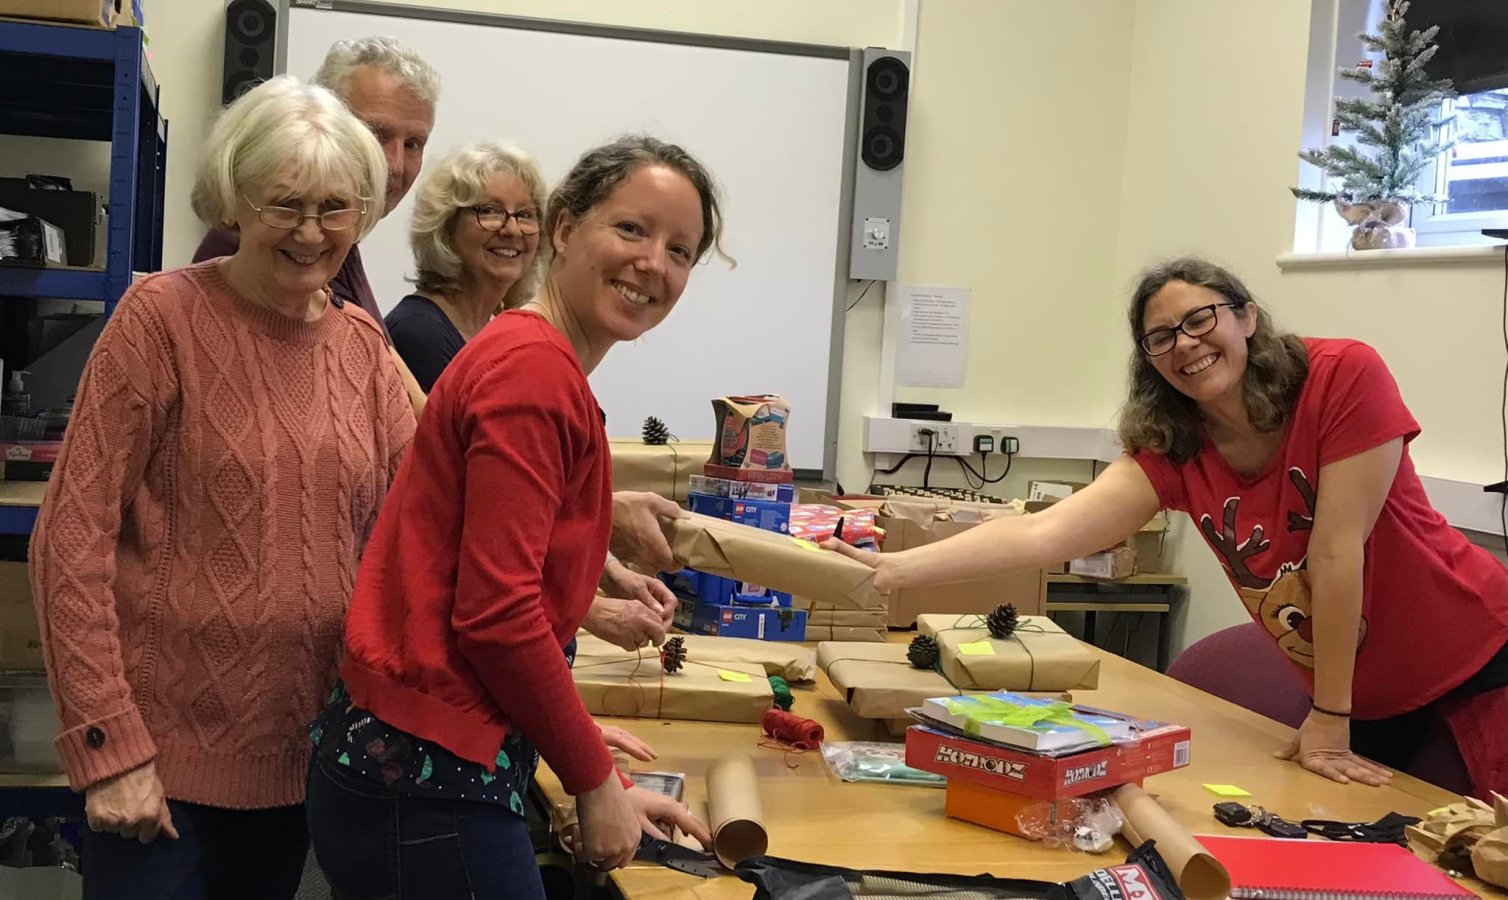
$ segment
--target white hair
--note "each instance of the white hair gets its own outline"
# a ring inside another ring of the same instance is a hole
[[[373,66],[391,74],[433,108],[437,105],[440,93],[440,77],[437,70],[406,45],[395,38],[387,36],[370,36],[351,40],[339,41],[332,45],[312,81],[344,98],[349,80],[356,70],[365,66]]]
[[[364,203],[368,212],[357,227],[357,239],[366,235],[381,217],[387,174],[384,154],[368,128],[331,92],[284,74],[259,85],[225,108],[209,134],[192,190],[192,209],[208,225],[215,228],[233,227],[242,195],[257,196],[285,178],[279,186],[298,196],[346,196]]]
[[[547,200],[546,185],[537,163],[530,154],[512,145],[498,142],[478,142],[464,145],[448,152],[426,169],[417,189],[410,234],[417,272],[414,282],[421,292],[451,293],[461,289],[463,273],[461,261],[453,246],[453,230],[456,217],[462,209],[487,202],[487,184],[493,176],[503,173],[517,177],[527,186],[534,207],[542,217]],[[521,279],[511,287],[503,299],[506,309],[520,305],[534,295],[546,254],[542,253],[546,240],[542,237],[530,266]]]

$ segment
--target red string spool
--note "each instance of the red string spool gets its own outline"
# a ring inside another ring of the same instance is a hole
[[[824,727],[815,720],[804,718],[777,708],[772,708],[763,715],[762,728],[766,736],[795,748],[803,750],[813,750],[819,748],[825,737]]]

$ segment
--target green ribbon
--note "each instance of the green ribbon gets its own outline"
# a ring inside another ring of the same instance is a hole
[[[1109,746],[1112,742],[1108,734],[1100,727],[1075,715],[1070,704],[1060,701],[1054,701],[1044,705],[1022,704],[987,695],[972,696],[946,699],[942,702],[949,712],[964,718],[963,731],[972,736],[979,736],[982,723],[1007,727],[1031,728],[1041,725],[1058,725],[1081,730],[1101,746]]]

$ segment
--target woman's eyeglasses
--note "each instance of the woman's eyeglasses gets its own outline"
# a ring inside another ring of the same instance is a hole
[[[1198,308],[1186,314],[1177,326],[1154,329],[1143,334],[1138,343],[1145,354],[1150,357],[1163,355],[1173,350],[1176,345],[1178,332],[1182,332],[1192,338],[1200,337],[1214,330],[1218,322],[1218,310],[1223,307],[1236,308],[1238,304],[1227,301]]]
[[[293,229],[299,227],[305,219],[315,219],[324,231],[341,231],[350,229],[359,224],[366,212],[365,204],[359,208],[346,208],[330,210],[319,213],[305,213],[300,209],[278,206],[258,206],[243,194],[243,198],[257,214],[260,221],[267,226],[280,229]]]
[[[538,211],[532,208],[523,208],[512,212],[502,207],[485,205],[468,207],[475,216],[479,226],[487,231],[500,232],[505,228],[510,218],[514,221],[519,232],[524,235],[538,234],[540,230],[540,223]]]

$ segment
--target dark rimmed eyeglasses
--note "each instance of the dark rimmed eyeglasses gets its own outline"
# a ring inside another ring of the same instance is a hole
[[[540,222],[538,210],[531,208],[523,208],[513,211],[497,206],[484,205],[468,207],[473,213],[479,226],[487,231],[500,232],[505,228],[510,218],[514,221],[520,233],[524,235],[538,234],[540,230]]]
[[[260,221],[267,226],[280,229],[293,229],[299,227],[305,219],[315,219],[324,231],[339,231],[348,230],[360,223],[366,212],[365,204],[358,208],[346,208],[330,210],[319,213],[306,213],[300,209],[278,206],[258,206],[243,194],[243,198],[257,214]]]
[[[1214,330],[1218,322],[1218,310],[1223,307],[1237,308],[1243,304],[1227,301],[1198,308],[1186,314],[1176,326],[1159,328],[1143,333],[1138,343],[1143,352],[1150,357],[1161,356],[1173,350],[1176,345],[1178,332],[1193,338],[1200,337]]]

